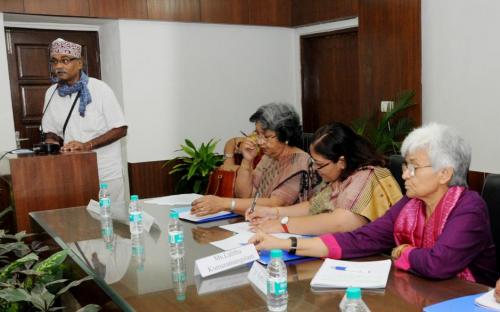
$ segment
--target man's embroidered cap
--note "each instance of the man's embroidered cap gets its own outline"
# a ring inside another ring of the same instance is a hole
[[[63,40],[65,39],[58,38],[51,43],[50,52],[50,54],[51,58],[54,54],[62,54],[77,58],[81,58],[81,45],[71,42]]]

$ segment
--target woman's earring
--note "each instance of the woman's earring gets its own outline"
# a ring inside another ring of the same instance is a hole
[[[289,140],[285,141],[285,143],[287,146],[289,142],[287,141]]]

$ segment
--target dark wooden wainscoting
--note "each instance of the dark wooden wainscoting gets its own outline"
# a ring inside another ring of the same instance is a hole
[[[174,164],[164,167],[164,165],[167,160],[159,160],[161,161],[156,161],[133,163],[128,163],[130,193],[133,194],[139,195],[140,198],[147,198],[163,196],[174,194],[175,186],[180,177],[176,175],[170,175],[169,172]]]

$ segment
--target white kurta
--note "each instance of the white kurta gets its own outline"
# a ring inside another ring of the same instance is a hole
[[[89,77],[88,86],[92,99],[92,102],[86,106],[85,117],[81,117],[78,110],[80,99],[76,103],[66,128],[65,134],[63,137],[63,126],[77,93],[63,97],[59,96],[58,92],[55,92],[43,117],[42,124],[44,133],[51,132],[63,138],[65,143],[75,140],[84,143],[105,133],[111,129],[121,127],[126,125],[124,114],[111,88],[104,82],[94,78]],[[120,140],[106,146],[95,149],[97,156],[98,171],[100,181],[108,181],[123,178],[123,171]],[[55,89],[57,85],[52,85],[46,92],[44,110]]]

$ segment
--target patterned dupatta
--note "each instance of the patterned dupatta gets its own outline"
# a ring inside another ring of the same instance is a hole
[[[396,220],[394,227],[394,236],[397,245],[406,244],[419,248],[431,248],[435,245],[445,226],[448,218],[455,207],[457,202],[465,189],[464,187],[455,186],[450,188],[440,201],[432,214],[426,222],[425,209],[425,205],[423,201],[418,199],[412,199],[404,206]],[[470,269],[466,268],[456,276],[466,280],[475,281]]]

